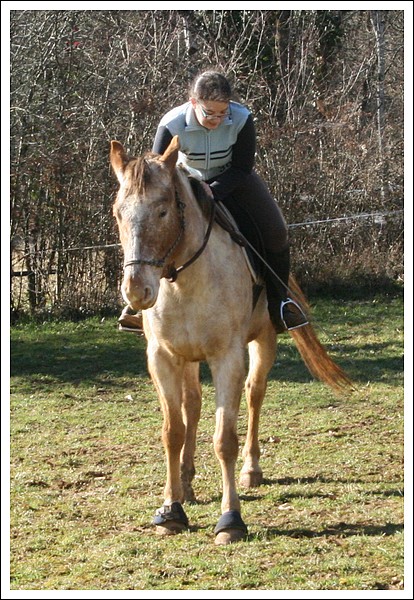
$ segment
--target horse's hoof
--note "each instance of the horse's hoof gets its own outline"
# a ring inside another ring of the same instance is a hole
[[[227,529],[229,530],[222,531],[217,534],[215,540],[215,545],[226,545],[240,541],[244,540],[247,533],[239,529]]]
[[[216,535],[215,542],[216,545],[225,545],[243,540],[247,534],[247,527],[242,519],[239,511],[233,510],[222,513],[220,518],[214,531]]]
[[[156,525],[155,530],[156,534],[162,536],[166,536],[175,535],[181,533],[187,529],[186,525],[179,522],[169,521],[161,525]]]
[[[153,522],[156,527],[156,533],[159,535],[174,535],[183,531],[188,528],[188,518],[182,506],[179,502],[174,502],[170,505],[164,505],[159,509],[157,509]]]
[[[263,482],[263,472],[255,472],[251,471],[253,472],[249,472],[241,473],[239,480],[241,486],[245,488],[251,488],[260,486]]]

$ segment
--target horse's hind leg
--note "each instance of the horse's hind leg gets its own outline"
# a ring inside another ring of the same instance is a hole
[[[246,439],[242,454],[243,458],[243,465],[240,475],[240,484],[246,488],[258,486],[263,482],[263,473],[259,464],[260,452],[258,436],[260,412],[266,390],[268,374],[273,364],[276,353],[276,336],[273,327],[266,327],[254,341],[250,342],[248,347],[250,363],[248,376],[246,380],[245,389],[248,411],[248,427]]]
[[[182,411],[184,423],[186,428],[185,433],[185,442],[181,454],[181,477],[184,499],[188,501],[195,501],[195,496],[192,485],[192,481],[195,474],[194,457],[196,445],[196,439],[197,429],[201,411],[201,387],[199,379],[199,363],[187,363],[184,371],[183,386],[183,398]]]

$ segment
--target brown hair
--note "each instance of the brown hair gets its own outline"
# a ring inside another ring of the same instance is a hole
[[[195,79],[190,89],[190,96],[195,98],[197,100],[210,100],[222,102],[229,102],[233,93],[231,85],[227,78],[221,73],[217,71],[205,71]]]

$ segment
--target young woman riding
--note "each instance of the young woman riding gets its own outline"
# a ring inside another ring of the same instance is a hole
[[[262,179],[254,170],[256,147],[256,134],[252,114],[245,106],[232,100],[232,88],[227,78],[218,71],[205,71],[194,80],[187,102],[169,111],[160,121],[152,149],[154,153],[163,154],[174,136],[179,135],[180,145],[179,161],[191,175],[202,181],[207,192],[213,199],[224,204],[234,217],[242,233],[249,239],[249,223],[252,218],[261,235],[265,252],[264,259],[276,276],[268,269],[264,271],[269,313],[273,324],[278,332],[297,328],[308,324],[307,318],[301,308],[288,294],[288,283],[290,268],[290,252],[287,226],[281,210]],[[140,317],[131,313],[127,306],[119,319],[120,330],[135,331],[140,328]]]

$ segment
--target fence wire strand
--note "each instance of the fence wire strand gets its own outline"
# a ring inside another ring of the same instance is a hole
[[[331,223],[340,222],[352,221],[352,220],[373,218],[374,219],[382,219],[389,216],[400,215],[404,213],[404,209],[386,212],[364,213],[341,217],[310,221],[306,221],[287,225],[289,229],[312,226]],[[39,251],[26,253],[18,258],[19,262],[29,256],[37,256],[48,253],[65,253],[92,250],[101,250],[120,247],[121,243],[115,243],[111,244],[90,246],[84,246],[62,249],[50,249]],[[17,275],[20,273],[18,272],[12,273]]]

